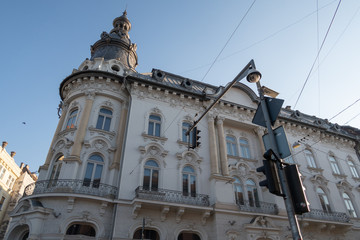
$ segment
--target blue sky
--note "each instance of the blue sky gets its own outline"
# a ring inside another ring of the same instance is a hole
[[[218,60],[204,78],[205,74],[238,25],[254,0],[231,0],[219,1],[199,0],[195,1],[185,0],[179,1],[159,0],[97,1],[93,0],[59,1],[8,1],[0,1],[0,25],[2,33],[0,39],[0,93],[1,110],[0,127],[0,142],[8,141],[7,152],[16,151],[15,161],[19,164],[23,162],[29,165],[32,171],[36,171],[44,162],[58,122],[57,109],[60,99],[58,90],[61,81],[90,56],[90,46],[98,40],[103,31],[109,32],[112,28],[112,21],[127,8],[128,17],[132,24],[130,35],[131,40],[138,45],[139,65],[136,70],[141,73],[151,72],[152,68],[157,68],[193,79],[219,86],[230,82],[251,59],[255,60],[258,69],[263,75],[262,84],[281,93],[278,97],[285,100],[284,107],[288,105],[304,113],[329,119],[359,99],[360,82],[357,75],[360,61],[360,2],[356,0],[342,1],[321,52],[302,94],[297,102],[300,92],[312,66],[339,2],[332,0],[311,0],[297,1],[275,0],[257,0],[239,26]],[[360,113],[360,101],[330,121],[341,125],[345,124],[360,128],[360,116],[354,117]]]

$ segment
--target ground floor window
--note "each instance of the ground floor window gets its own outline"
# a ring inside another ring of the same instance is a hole
[[[201,238],[195,233],[182,232],[178,237],[178,240],[201,240]]]
[[[96,236],[96,232],[94,228],[92,226],[84,224],[73,224],[67,229],[66,234],[67,235],[82,235],[94,237]]]
[[[146,229],[142,230],[142,228],[141,228],[137,230],[136,231],[133,236],[133,239],[138,239],[155,240],[160,240],[160,237],[156,230]]]

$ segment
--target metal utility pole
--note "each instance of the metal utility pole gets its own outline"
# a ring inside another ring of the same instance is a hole
[[[302,238],[297,219],[295,215],[294,210],[291,199],[289,187],[287,183],[283,167],[279,161],[276,161],[278,171],[279,179],[282,190],[284,196],[283,197],[289,221],[292,234],[294,240],[302,240]],[[270,148],[274,151],[275,154],[279,156],[279,152],[278,147],[272,127],[269,113],[267,103],[266,105],[264,94],[260,84],[260,82],[256,82],[257,87],[260,98],[260,102],[261,108],[270,140],[269,142],[271,146]]]

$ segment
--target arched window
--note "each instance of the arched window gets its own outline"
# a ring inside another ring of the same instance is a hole
[[[201,240],[201,239],[196,233],[188,232],[181,232],[178,237],[177,240]]]
[[[243,138],[240,138],[239,141],[240,144],[241,156],[244,158],[250,159],[251,157],[250,148],[248,140]]]
[[[104,164],[103,158],[100,156],[96,154],[89,156],[83,183],[84,186],[89,186],[95,188],[99,188],[100,183],[101,181],[101,177]]]
[[[228,155],[235,156],[239,156],[237,147],[237,143],[235,138],[231,136],[226,136],[227,153]]]
[[[355,165],[353,161],[349,159],[348,162],[349,167],[352,175],[354,178],[359,178],[359,174]]]
[[[49,180],[49,185],[47,186],[55,186],[57,184],[57,180],[58,180],[61,169],[64,156],[60,155],[55,161],[52,168],[51,174]]]
[[[149,116],[148,131],[148,135],[160,137],[161,129],[161,117],[157,115],[151,115]]]
[[[319,198],[323,211],[327,212],[331,212],[331,209],[327,196],[323,190],[324,189],[319,188],[318,187],[316,191],[317,193]]]
[[[159,173],[159,165],[153,160],[148,160],[145,164],[144,169],[144,173],[143,186],[144,190],[158,191]]]
[[[329,158],[330,163],[332,170],[334,174],[341,174],[340,171],[339,167],[336,160],[334,156],[330,155]]]
[[[97,121],[96,128],[99,129],[107,131],[111,130],[110,129],[111,122],[112,116],[112,111],[108,109],[104,108],[101,108],[99,112],[98,118]]]
[[[235,179],[233,183],[234,186],[235,196],[237,204],[245,205],[244,204],[244,199],[242,183],[239,178],[235,177],[233,178]]]
[[[75,126],[76,118],[78,113],[78,109],[73,110],[71,111],[69,116],[68,119],[66,127],[67,129],[74,128]]]
[[[352,218],[353,217],[356,218],[357,216],[357,215],[354,208],[353,204],[348,194],[347,193],[343,193],[343,196],[342,194],[345,203],[346,209],[347,207],[348,212]]]
[[[90,225],[84,224],[73,224],[67,229],[66,234],[67,235],[82,235],[91,237],[95,237],[96,236],[96,232],[94,228]]]
[[[246,182],[246,185],[248,196],[249,205],[253,207],[260,207],[260,204],[257,189],[256,185],[254,181],[250,179],[249,178]]]
[[[136,231],[134,234],[132,239],[136,240],[143,239],[156,240],[160,240],[160,237],[157,231],[149,229],[144,229],[144,231],[143,232],[141,228],[137,230]]]
[[[313,155],[311,151],[307,149],[304,150],[304,151],[307,162],[309,167],[313,168],[317,168],[317,166]]]
[[[195,197],[196,195],[196,175],[194,169],[190,166],[185,166],[183,169],[182,173],[183,177],[183,195],[187,196],[191,195],[189,196]]]
[[[193,145],[193,138],[194,130],[190,132],[188,136],[186,136],[186,132],[190,129],[191,125],[191,124],[187,122],[183,122],[182,125],[182,141],[185,142],[189,142],[190,140],[190,145]]]

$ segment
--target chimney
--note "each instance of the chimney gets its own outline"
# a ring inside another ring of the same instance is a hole
[[[3,140],[2,145],[3,150],[7,145],[8,143],[5,141],[4,142]]]
[[[11,154],[10,154],[12,158],[16,155],[16,152],[15,151],[11,151]]]

